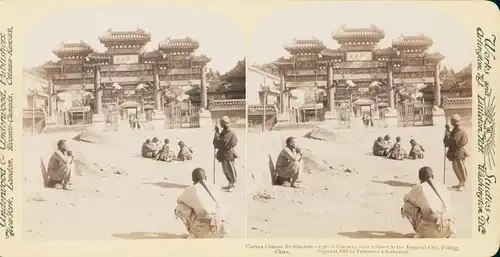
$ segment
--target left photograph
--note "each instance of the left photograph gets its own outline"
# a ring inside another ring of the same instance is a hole
[[[227,18],[209,10],[181,5],[86,5],[44,14],[27,30],[24,41],[23,110],[23,240],[94,240],[202,238],[245,238],[245,184],[246,114],[245,91],[245,53],[242,32]],[[88,22],[90,13],[94,22]]]

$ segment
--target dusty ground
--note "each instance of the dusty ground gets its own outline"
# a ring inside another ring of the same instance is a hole
[[[183,129],[176,131],[170,130],[133,132],[129,131],[108,133],[102,138],[103,144],[84,143],[73,140],[69,140],[70,147],[79,159],[77,170],[72,180],[72,191],[43,188],[41,173],[40,156],[47,161],[55,147],[57,140],[61,138],[71,139],[79,133],[70,133],[48,134],[27,138],[25,143],[24,168],[24,239],[61,240],[147,239],[183,237],[186,232],[182,222],[174,217],[173,213],[177,198],[187,186],[191,185],[191,171],[196,167],[203,167],[208,172],[208,182],[212,182],[213,153],[212,142],[213,132],[209,131]],[[237,151],[241,158],[235,163],[240,175],[239,187],[232,193],[221,193],[220,202],[226,203],[230,219],[230,237],[243,237],[245,233],[245,189],[244,185],[245,139],[243,130],[236,130],[239,140]],[[182,163],[177,162],[171,163],[157,162],[139,157],[141,144],[146,138],[156,136],[162,140],[167,136],[175,145],[180,139],[195,150],[194,161]],[[226,183],[218,162],[216,165],[218,188]]]
[[[254,133],[248,134],[248,227],[248,237],[261,237],[284,238],[310,237],[389,238],[409,236],[413,231],[407,220],[400,217],[400,209],[403,197],[418,180],[418,169],[422,166],[427,165],[434,169],[438,181],[443,181],[443,162],[444,150],[442,144],[443,128],[428,127],[426,128],[365,129],[338,130],[334,142],[328,142],[304,138],[309,130],[293,130],[277,132]],[[304,188],[274,187],[269,186],[270,182],[267,154],[271,154],[274,162],[287,136],[295,136],[300,146],[306,153],[305,170],[300,179]],[[409,140],[413,138],[425,146],[426,152],[425,159],[397,161],[374,156],[370,153],[372,145],[377,136],[382,136],[390,134],[394,140],[396,136],[401,136],[406,150],[409,151]],[[457,217],[457,237],[471,237],[472,203],[470,190],[463,192],[450,191]],[[446,162],[446,184],[456,184],[456,179],[451,168],[451,164]],[[469,164],[469,176],[474,176]]]

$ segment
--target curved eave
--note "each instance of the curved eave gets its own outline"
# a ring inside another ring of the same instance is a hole
[[[193,56],[191,57],[191,61],[196,64],[205,64],[210,62],[211,60],[212,59],[204,55],[200,55],[202,56]]]
[[[191,53],[198,49],[200,45],[199,42],[191,38],[187,37],[186,38],[180,39],[168,39],[158,44],[158,49],[166,53],[177,52],[189,52]]]
[[[279,67],[289,66],[293,66],[294,61],[290,59],[280,58],[278,59],[274,61],[273,60],[273,64]]]
[[[439,53],[433,53],[431,54],[427,54],[425,57],[426,60],[433,61],[440,61],[444,60],[445,57]]]
[[[368,42],[377,43],[381,41],[385,36],[385,32],[375,26],[370,27],[372,28],[347,28],[343,27],[338,30],[331,33],[332,38],[340,44],[344,44],[350,42]]]
[[[422,35],[420,36],[413,36],[398,38],[400,39],[393,40],[392,45],[394,48],[403,49],[413,48],[414,49],[420,49],[424,50],[429,48],[433,44],[433,40],[432,39]]]
[[[144,46],[151,41],[151,34],[146,32],[140,28],[135,31],[125,32],[116,31],[118,32],[113,32],[112,30],[108,30],[105,35],[99,36],[99,41],[107,47],[111,46],[124,45],[137,45]]]

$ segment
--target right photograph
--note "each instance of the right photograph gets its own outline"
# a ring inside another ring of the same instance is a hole
[[[246,88],[248,129],[247,144],[247,238],[466,238],[472,235],[472,184],[468,179],[467,170],[472,170],[472,80],[473,40],[476,31],[468,31],[461,25],[458,13],[438,9],[427,3],[397,3],[354,2],[348,3],[299,4],[262,18],[254,30],[247,58]]]

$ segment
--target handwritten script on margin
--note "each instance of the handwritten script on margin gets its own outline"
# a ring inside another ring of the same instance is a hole
[[[477,227],[479,232],[484,235],[487,233],[487,228],[490,222],[493,198],[492,191],[492,187],[496,182],[496,177],[494,173],[495,161],[496,154],[495,151],[495,137],[496,133],[495,128],[496,127],[495,114],[496,107],[495,102],[495,94],[493,94],[494,87],[490,84],[489,79],[493,70],[492,64],[495,59],[496,47],[496,35],[487,33],[480,27],[476,27],[477,38],[476,55],[477,67],[475,79],[480,87],[476,94],[477,100],[478,126],[477,151],[483,158],[482,163],[478,164],[478,188],[476,195],[478,202],[478,222]]]
[[[12,91],[13,81],[13,34],[14,28],[10,27],[0,33],[0,228],[4,229],[3,234],[6,239],[14,236],[14,171],[14,160],[13,156],[14,148],[14,136],[13,125],[14,121],[13,112],[13,95]]]

